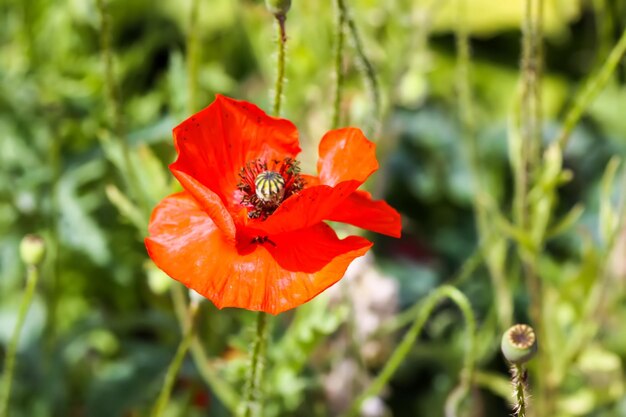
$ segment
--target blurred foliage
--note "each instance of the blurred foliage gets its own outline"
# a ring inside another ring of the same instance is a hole
[[[40,233],[49,246],[40,286],[21,338],[11,409],[11,416],[145,416],[161,387],[163,375],[180,339],[180,329],[168,288],[174,285],[149,263],[143,244],[150,207],[178,187],[166,170],[174,157],[170,129],[189,114],[187,37],[189,29],[189,1],[109,1],[115,78],[119,81],[123,138],[116,134],[106,93],[101,40],[101,16],[95,1],[0,0],[0,307],[0,349],[3,353],[15,322],[25,274],[18,255],[19,242],[26,233]],[[382,127],[374,135],[383,169],[368,185],[373,193],[386,199],[404,215],[403,239],[376,238],[377,267],[399,285],[399,308],[407,309],[444,281],[458,285],[471,300],[481,327],[477,336],[479,365],[470,416],[507,414],[506,370],[497,351],[500,330],[490,272],[477,248],[481,237],[475,225],[474,185],[457,113],[456,60],[453,30],[458,26],[457,2],[431,0],[382,2],[355,0],[348,2],[380,81],[383,104]],[[548,241],[538,263],[544,290],[546,326],[551,339],[542,341],[552,363],[549,376],[534,368],[530,378],[555,381],[556,416],[625,416],[624,398],[626,234],[622,227],[624,180],[612,155],[626,155],[626,69],[622,64],[608,87],[592,105],[562,158],[573,179],[558,189],[557,220],[579,203],[584,211],[576,211]],[[524,1],[472,0],[466,19],[472,38],[471,75],[481,180],[493,204],[503,211],[511,210],[513,183],[507,143],[519,76],[519,33]],[[349,358],[360,364],[357,385],[363,385],[379,366],[361,362],[351,345],[350,306],[324,296],[274,320],[266,374],[266,415],[328,416],[324,378]],[[199,39],[197,101],[202,108],[212,101],[215,92],[246,99],[268,110],[274,65],[273,22],[262,1],[200,1],[196,35]],[[600,65],[626,25],[626,1],[554,0],[545,2],[546,72],[543,81],[544,134],[546,143],[556,136],[560,119],[585,75]],[[287,19],[288,43],[287,83],[283,115],[300,127],[304,171],[314,171],[317,142],[330,125],[333,87],[333,8],[331,2],[295,1]],[[383,399],[394,416],[439,416],[462,367],[463,330],[458,312],[444,304],[426,326],[426,332],[393,379]],[[205,382],[200,367],[209,365],[224,382],[241,392],[253,319],[249,312],[216,309],[207,303],[201,306],[199,337],[208,355],[206,363],[187,360],[177,380],[167,416],[228,416],[228,408]],[[352,49],[347,48],[344,66],[346,77],[342,110],[349,125],[366,126],[373,110]],[[506,244],[500,253],[512,292],[516,320],[527,321],[528,297],[512,247],[517,237],[501,232]],[[120,138],[130,144],[130,166],[139,185],[134,193]],[[477,266],[463,275],[468,259],[478,258]]]

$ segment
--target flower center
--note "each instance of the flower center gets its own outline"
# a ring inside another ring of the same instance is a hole
[[[535,342],[535,335],[534,331],[530,326],[523,324],[519,324],[511,328],[509,332],[509,339],[512,345],[519,349],[526,349],[532,346]]]
[[[284,194],[285,179],[280,174],[274,171],[267,170],[260,173],[255,180],[256,194],[259,199],[265,202],[276,201],[281,201]]]
[[[282,160],[273,160],[269,162],[259,159],[247,163],[239,172],[240,180],[238,187],[242,194],[241,204],[248,209],[248,217],[264,220],[276,210],[284,200],[303,189],[305,184],[300,174],[299,162],[291,158],[286,158]]]

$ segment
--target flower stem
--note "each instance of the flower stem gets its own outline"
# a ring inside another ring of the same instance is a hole
[[[515,402],[514,407],[514,415],[517,417],[526,417],[527,404],[526,403],[526,371],[523,365],[517,364],[511,366],[512,384],[513,382]]]
[[[540,156],[542,152],[541,102],[542,38],[543,0],[526,0],[524,19],[522,30],[522,60],[521,64],[522,92],[519,114],[521,141],[519,161],[516,171],[516,224],[522,230],[533,230],[535,220],[531,214],[533,210],[532,204],[529,200],[529,191],[533,186],[537,172],[540,168]],[[539,252],[544,243],[542,237],[531,250],[520,246],[518,250],[526,285],[530,298],[529,314],[536,328],[538,337],[547,342],[543,317],[543,284],[538,272]],[[553,414],[553,399],[544,380],[540,380],[542,385],[537,388],[537,400],[548,415]],[[539,366],[547,374],[552,364],[544,353],[540,353],[538,358]]]
[[[0,417],[6,417],[8,414],[8,407],[10,396],[14,370],[15,366],[17,349],[20,336],[25,320],[28,311],[34,294],[39,275],[39,271],[37,267],[33,265],[28,266],[26,289],[19,309],[17,322],[7,349],[5,360],[4,371],[0,388]]]
[[[163,413],[169,401],[176,377],[182,365],[184,359],[194,338],[195,334],[194,320],[198,309],[198,305],[194,303],[191,303],[188,310],[188,323],[186,327],[185,333],[178,347],[174,357],[168,368],[161,391],[151,413],[151,417],[160,417]]]
[[[525,0],[524,20],[522,26],[521,88],[521,102],[519,108],[519,114],[521,137],[521,142],[519,152],[519,162],[516,172],[516,179],[515,212],[518,225],[522,228],[526,228],[528,219],[528,205],[527,196],[531,183],[530,175],[536,161],[535,157],[539,154],[538,113],[537,109],[539,96],[538,91],[539,83],[537,69],[539,60],[537,44],[540,43],[537,19],[533,12],[533,6],[534,0]]]
[[[364,79],[366,87],[368,91],[373,104],[373,115],[369,129],[375,133],[379,126],[381,111],[381,101],[379,85],[373,65],[365,53],[362,41],[356,24],[349,10],[346,0],[337,0],[337,3],[341,10],[345,18],[348,31],[356,53],[359,65],[357,65]]]
[[[604,88],[626,52],[626,28],[622,34],[617,44],[614,46],[606,60],[598,72],[588,79],[580,93],[576,96],[573,107],[571,107],[567,113],[566,117],[558,137],[557,142],[562,150],[566,147],[573,130],[585,111],[600,91]]]
[[[364,402],[369,398],[380,393],[410,351],[430,315],[442,299],[448,298],[457,305],[463,314],[466,325],[467,343],[461,383],[465,392],[469,387],[472,377],[475,360],[475,339],[476,322],[469,301],[458,289],[448,285],[440,287],[428,296],[423,302],[422,308],[417,311],[417,316],[413,324],[389,359],[381,372],[361,395],[354,401],[343,417],[354,417],[358,415]]]
[[[264,364],[264,358],[267,333],[267,313],[263,312],[259,312],[257,316],[256,335],[252,348],[252,354],[250,360],[250,365],[248,377],[245,389],[241,412],[239,415],[242,417],[258,417],[262,416],[262,405],[260,388]]]
[[[239,397],[233,388],[219,377],[217,371],[207,356],[205,349],[202,343],[195,334],[191,344],[191,354],[198,371],[202,377],[218,399],[225,405],[228,410],[234,413],[239,402]],[[175,312],[181,328],[185,329],[190,326],[190,318],[187,313],[186,302],[182,286],[178,285],[173,285],[171,291]]]
[[[502,273],[502,266],[499,262],[499,257],[494,255],[493,247],[497,240],[493,228],[493,223],[489,221],[489,214],[481,201],[485,193],[483,183],[481,179],[481,164],[476,139],[475,114],[470,78],[470,71],[471,55],[469,34],[467,24],[467,6],[468,0],[457,0],[457,22],[455,34],[456,40],[456,57],[457,61],[456,76],[456,84],[458,95],[457,105],[462,129],[463,142],[467,150],[469,166],[473,184],[473,202],[475,219],[480,238],[479,249],[483,254],[496,295],[494,300],[499,322],[503,327],[508,325],[512,315],[510,291],[505,278]]]
[[[193,114],[196,110],[196,103],[197,99],[196,95],[198,80],[198,59],[199,45],[197,31],[197,25],[199,9],[199,0],[192,0],[190,10],[188,32],[186,41],[187,45],[187,77],[188,97],[187,110],[189,114]]]
[[[335,0],[335,7],[336,18],[335,37],[335,84],[332,119],[332,128],[335,129],[339,127],[341,120],[341,104],[342,88],[344,76],[343,69],[343,60],[345,29],[346,17],[345,12],[345,8],[341,6],[341,0]]]
[[[97,6],[100,17],[100,29],[102,58],[104,62],[104,80],[106,91],[111,130],[113,134],[120,143],[122,154],[123,172],[126,176],[127,184],[134,197],[138,202],[144,214],[148,217],[151,210],[140,185],[138,178],[132,163],[129,144],[125,136],[124,130],[119,87],[115,77],[113,54],[111,46],[111,27],[110,16],[107,7],[106,0],[97,0]]]
[[[284,14],[276,14],[275,16],[278,33],[277,34],[277,41],[278,49],[277,47],[276,77],[274,91],[273,111],[273,115],[277,117],[280,115],[285,74],[285,54],[286,40],[287,40],[285,27],[286,15]]]

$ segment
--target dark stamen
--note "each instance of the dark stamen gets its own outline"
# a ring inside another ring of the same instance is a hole
[[[255,160],[248,163],[240,170],[239,176],[241,180],[238,185],[238,189],[243,193],[241,204],[248,209],[248,217],[252,219],[258,218],[264,220],[272,214],[280,205],[286,199],[302,190],[305,184],[300,174],[299,162],[291,158],[286,158],[282,161],[274,160],[268,162],[261,160]]]
[[[277,246],[276,243],[271,240],[270,240],[268,236],[256,236],[258,237],[254,237],[251,241],[252,244],[260,244],[262,245],[266,243],[270,243],[271,245],[275,247]]]

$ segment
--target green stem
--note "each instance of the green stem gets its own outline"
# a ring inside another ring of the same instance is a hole
[[[49,219],[50,236],[48,241],[50,266],[47,272],[47,279],[50,286],[48,292],[50,298],[47,303],[47,326],[48,352],[52,352],[57,341],[55,340],[59,327],[59,310],[58,306],[62,295],[61,280],[61,246],[60,242],[61,216],[61,207],[59,195],[60,193],[62,169],[61,160],[61,132],[57,125],[55,132],[58,139],[50,141],[49,162],[52,172],[52,180],[50,193],[51,215]]]
[[[341,7],[341,0],[336,0],[335,5],[336,12],[335,43],[335,84],[332,119],[332,128],[335,129],[339,127],[341,119],[341,110],[340,108],[341,104],[342,88],[344,76],[343,69],[343,59],[345,30],[344,29],[346,20],[345,9]]]
[[[195,336],[191,345],[191,353],[195,364],[200,374],[216,396],[225,407],[234,414],[238,406],[240,397],[236,391],[228,384],[221,379],[207,355],[199,338]]]
[[[597,61],[603,63],[610,49],[612,43],[612,39],[615,28],[612,14],[609,9],[608,0],[594,0],[593,5],[595,16],[595,23],[597,34],[597,44],[599,45],[596,56]]]
[[[239,415],[243,417],[258,417],[262,416],[261,386],[262,375],[264,366],[264,354],[267,335],[267,313],[263,312],[259,312],[257,316],[256,336],[252,348],[252,354],[250,360],[250,369],[245,389],[241,412]]]
[[[522,135],[528,173],[532,174],[538,162],[542,145],[541,140],[541,91],[540,87],[542,67],[541,53],[542,49],[542,30],[543,0],[526,0],[525,16],[522,31],[522,98],[523,102],[521,107],[522,129]],[[531,177],[526,184],[530,185]]]
[[[541,154],[543,146],[543,109],[542,84],[544,62],[543,49],[543,30],[544,8],[544,0],[538,0],[535,21],[535,40],[534,44],[535,50],[534,56],[535,74],[534,99],[533,97],[534,105],[535,117],[534,147],[531,154],[531,161],[535,170],[537,165],[541,164]]]
[[[463,314],[466,325],[467,342],[463,373],[462,383],[466,391],[469,386],[472,377],[475,360],[475,351],[474,353],[476,323],[470,304],[466,297],[457,288],[445,285],[438,288],[425,299],[422,306],[417,312],[417,316],[411,327],[393,353],[380,373],[362,394],[354,401],[343,417],[354,417],[358,415],[364,402],[369,398],[379,394],[406,357],[420,334],[427,320],[437,305],[444,299],[448,298],[456,304]]]
[[[521,165],[518,169],[518,174],[522,176],[517,193],[518,198],[517,213],[517,226],[523,230],[534,230],[532,211],[528,196],[534,180],[533,175],[537,174],[540,168],[540,155],[542,151],[541,116],[541,81],[542,61],[541,52],[542,36],[543,0],[526,0],[526,4],[522,35],[523,48],[522,55],[522,100],[520,108],[521,138]],[[535,242],[533,250],[519,246],[518,250],[521,261],[526,285],[530,298],[530,317],[537,331],[538,337],[548,343],[543,315],[543,285],[538,272],[539,252],[545,243],[542,236],[539,242]],[[541,385],[537,387],[537,400],[548,415],[553,414],[554,404],[551,388],[544,379],[538,379]],[[552,364],[543,349],[538,356],[538,365],[544,374],[549,374]]]
[[[198,82],[198,59],[199,45],[197,33],[197,18],[199,11],[199,0],[192,0],[189,17],[188,33],[186,43],[187,41],[187,64],[188,108],[187,110],[189,114],[193,114],[196,110],[196,103],[197,99],[196,94]]]
[[[511,371],[512,377],[512,381],[514,388],[515,405],[514,414],[517,417],[526,417],[527,404],[526,403],[526,384],[525,380],[526,376],[526,371],[522,365],[516,364],[518,365],[512,365]]]
[[[286,14],[275,14],[277,30],[277,44],[278,44],[276,68],[276,77],[274,89],[273,115],[279,118],[281,109],[283,91],[285,74],[285,62],[286,32],[285,28]]]
[[[518,207],[517,225],[524,230],[531,228],[529,215],[528,194],[532,182],[530,175],[536,162],[535,156],[539,154],[540,138],[538,120],[540,113],[538,74],[537,70],[540,65],[540,58],[538,54],[538,45],[541,41],[538,31],[539,22],[533,11],[534,0],[526,0],[526,9],[522,33],[523,48],[522,53],[522,102],[520,107],[521,141],[520,158],[521,162],[518,174],[522,176],[519,181],[518,198],[519,196]],[[541,319],[540,314],[541,304],[540,299],[541,287],[535,269],[536,254],[520,248],[521,256],[523,261],[527,284],[531,297],[531,316],[536,325],[540,326]]]
[[[252,354],[250,360],[250,371],[247,380],[242,405],[239,415],[243,417],[260,417],[262,414],[262,407],[261,384],[264,362],[265,349],[267,334],[267,313],[263,312],[259,312],[257,316],[256,336],[252,348]],[[275,15],[278,30],[277,39],[278,48],[277,55],[277,73],[275,85],[275,93],[273,107],[273,115],[277,117],[280,116],[285,70],[285,58],[286,32],[285,27],[286,15],[279,13]]]
[[[187,313],[188,317],[188,324],[186,328],[185,333],[178,347],[174,357],[166,373],[162,389],[154,406],[151,413],[151,417],[160,417],[163,413],[169,401],[176,377],[181,367],[186,354],[189,349],[195,335],[194,320],[199,306],[191,303]]]
[[[458,0],[456,34],[456,47],[457,59],[456,82],[458,93],[458,108],[462,129],[462,134],[469,159],[470,172],[473,182],[473,203],[479,238],[479,247],[486,262],[491,280],[496,293],[495,302],[499,322],[502,327],[506,327],[509,323],[512,314],[511,307],[511,296],[510,291],[501,271],[500,257],[494,256],[493,245],[497,243],[494,239],[493,223],[488,220],[489,216],[485,206],[481,201],[482,197],[485,193],[481,179],[481,163],[476,138],[475,115],[470,79],[470,64],[471,60],[470,41],[467,26],[467,0]]]
[[[379,85],[373,65],[366,55],[357,26],[349,10],[346,0],[337,0],[337,3],[345,18],[349,34],[355,50],[359,64],[358,67],[364,79],[368,91],[373,104],[373,116],[371,120],[370,130],[374,132],[378,129],[381,112],[381,102]]]
[[[17,322],[7,349],[5,360],[4,371],[0,388],[0,417],[4,417],[8,416],[8,408],[14,371],[16,360],[16,354],[21,333],[27,313],[31,304],[34,294],[39,276],[39,271],[37,267],[29,264],[28,268],[26,289],[19,309]]]
[[[475,140],[475,127],[474,122],[473,99],[471,93],[469,74],[470,70],[470,45],[466,19],[467,11],[467,7],[466,0],[458,0],[458,11],[457,28],[455,33],[456,39],[457,66],[456,77],[456,81],[458,92],[458,107],[464,135],[469,146],[471,161],[471,167],[475,170],[474,175],[477,176],[478,172],[478,158]]]
[[[619,64],[626,51],[626,28],[622,33],[618,42],[613,48],[599,71],[588,79],[580,93],[575,97],[574,104],[568,111],[564,122],[557,139],[558,146],[562,149],[566,147],[573,130],[585,111],[601,90],[605,87],[611,76]]]
[[[135,198],[139,203],[144,214],[149,217],[151,210],[143,192],[131,160],[130,149],[128,142],[125,136],[124,130],[119,87],[115,76],[112,47],[111,46],[111,29],[110,16],[107,9],[106,0],[97,0],[97,7],[99,12],[101,24],[101,47],[104,64],[104,79],[109,110],[109,115],[112,132],[120,142],[123,160],[123,170],[127,180],[128,185]]]
[[[524,19],[522,25],[522,46],[521,69],[521,104],[519,107],[520,116],[519,117],[521,138],[518,170],[516,174],[516,221],[520,227],[525,228],[527,220],[527,195],[529,187],[529,166],[531,143],[533,141],[534,121],[532,108],[531,94],[534,84],[534,72],[532,59],[533,43],[533,37],[532,0],[525,0],[525,8]]]
[[[616,255],[615,250],[619,250],[618,237],[622,230],[626,221],[626,205],[624,200],[626,196],[622,195],[621,200],[618,204],[617,217],[619,221],[615,224],[610,236],[605,237],[604,249],[597,262],[597,269],[593,276],[597,277],[593,283],[591,289],[587,291],[587,297],[582,309],[580,320],[581,325],[574,328],[568,339],[568,343],[564,350],[563,354],[559,356],[560,370],[565,369],[574,362],[584,348],[590,344],[606,321],[605,312],[613,306],[609,296],[613,290],[610,258]],[[621,163],[619,157],[613,156],[607,165],[602,181],[602,189],[601,202],[609,203],[615,175]],[[560,374],[565,374],[562,370]]]
[[[421,302],[416,304],[394,316],[394,317],[382,324],[380,328],[375,334],[374,336],[381,336],[398,330],[413,322],[422,306]],[[459,285],[469,278],[480,265],[483,260],[483,255],[480,250],[476,250],[471,256],[466,259],[459,269],[448,281],[451,285],[455,286]]]
[[[199,373],[216,396],[231,412],[235,412],[239,403],[239,397],[236,391],[229,385],[220,378],[216,370],[209,359],[206,353],[203,344],[195,334],[190,348],[193,360]],[[187,313],[186,302],[182,286],[174,284],[171,291],[175,312],[181,328],[185,329],[190,326],[190,319]]]

